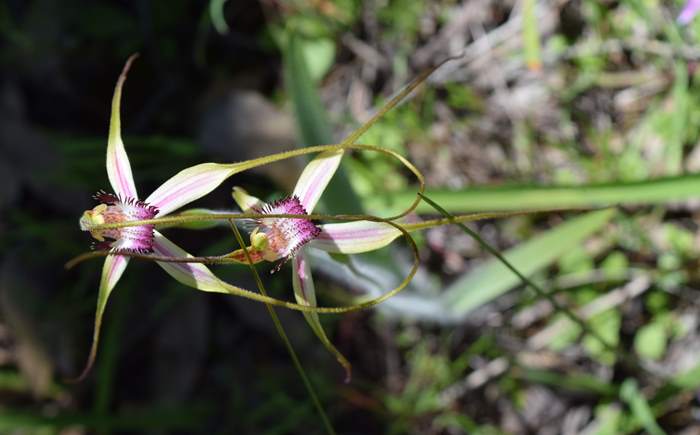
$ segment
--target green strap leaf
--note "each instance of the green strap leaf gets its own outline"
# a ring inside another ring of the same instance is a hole
[[[550,265],[564,254],[578,245],[586,238],[603,227],[617,213],[612,208],[588,213],[570,220],[504,253],[504,257],[518,269],[523,275],[528,276]],[[447,288],[443,296],[447,306],[455,315],[464,315],[503,294],[521,282],[520,278],[511,272],[497,259],[491,259],[472,270]]]
[[[472,187],[468,189],[455,191],[440,189],[427,190],[424,194],[440,204],[444,204],[447,211],[451,213],[466,213],[480,211],[494,211],[540,209],[604,207],[618,205],[633,205],[666,204],[673,201],[682,201],[700,196],[700,173],[674,177],[669,177],[633,182],[618,182],[572,186],[537,186],[527,185]],[[401,210],[415,198],[415,191],[408,190],[385,195],[376,195],[362,200],[368,210]],[[417,208],[416,213],[430,213],[435,212],[429,205],[422,203]]]

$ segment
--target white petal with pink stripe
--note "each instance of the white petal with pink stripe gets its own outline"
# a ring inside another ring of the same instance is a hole
[[[335,173],[341,161],[344,151],[340,150],[328,151],[320,153],[306,166],[299,178],[292,196],[298,197],[302,205],[308,213],[312,213],[314,208],[331,179]]]
[[[227,178],[237,172],[232,166],[213,163],[204,163],[183,170],[168,180],[146,198],[145,202],[158,208],[161,217],[191,202],[204,196],[209,193],[221,184]]]
[[[309,242],[309,246],[333,253],[355,254],[375,250],[386,246],[403,234],[396,228],[386,223],[367,221],[355,221],[350,222],[327,224],[318,226],[321,230],[314,240]]]

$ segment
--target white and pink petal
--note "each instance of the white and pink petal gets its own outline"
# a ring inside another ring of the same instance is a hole
[[[355,254],[379,249],[390,244],[394,240],[402,235],[401,231],[394,227],[388,224],[380,222],[364,221],[347,222],[319,225],[320,230],[319,234],[313,240],[309,242],[309,246],[323,250],[332,253]]]
[[[212,163],[205,163],[184,169],[168,180],[146,198],[145,202],[158,208],[161,217],[177,209],[210,193],[229,177],[238,171],[238,166]]]
[[[100,335],[102,320],[109,297],[117,282],[119,281],[129,262],[129,257],[117,255],[111,255],[106,257],[101,274],[95,317],[92,343],[87,362],[82,372],[75,380],[80,381],[88,374],[94,363],[96,358]]]
[[[293,259],[293,286],[296,301],[301,305],[312,306],[317,306],[314,283],[312,277],[311,270],[306,256],[302,249]],[[349,362],[329,340],[321,324],[317,313],[309,312],[303,312],[305,319],[326,349],[333,354],[344,369],[346,373],[346,382],[350,381],[351,373],[351,366]]]
[[[127,61],[116,84],[112,102],[108,140],[106,165],[109,181],[115,193],[120,197],[125,198],[129,197],[134,198],[138,197],[129,160],[125,150],[121,135],[120,105],[123,85],[125,81],[129,68],[137,55],[133,55]]]
[[[167,273],[179,282],[185,285],[202,291],[222,293],[227,293],[220,281],[208,267],[200,263],[157,262]],[[157,231],[154,231],[154,241],[153,252],[155,255],[179,258],[192,257],[192,256],[167,238]]]
[[[300,176],[294,189],[293,196],[298,197],[302,205],[308,213],[312,213],[321,196],[337,169],[344,154],[344,149],[321,152],[311,161],[307,165]]]

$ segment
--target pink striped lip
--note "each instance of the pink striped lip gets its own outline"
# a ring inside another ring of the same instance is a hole
[[[262,251],[263,258],[268,261],[285,260],[274,269],[278,270],[284,262],[293,257],[300,248],[318,236],[320,230],[310,219],[296,218],[272,218],[257,218],[257,231],[265,235],[268,243]],[[261,208],[252,208],[256,213],[265,214],[287,214],[304,216],[308,215],[297,196],[293,196],[276,201]]]

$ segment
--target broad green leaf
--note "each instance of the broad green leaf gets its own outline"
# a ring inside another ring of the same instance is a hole
[[[611,309],[596,315],[591,318],[588,323],[591,329],[594,331],[608,343],[615,346],[619,343],[619,332],[621,324],[621,315],[619,311],[615,309]],[[597,338],[587,335],[583,340],[583,345],[587,352],[600,362],[607,365],[611,366],[615,363],[616,355],[610,350],[605,348]]]
[[[321,81],[332,66],[335,58],[335,43],[329,38],[314,38],[316,39],[304,41],[302,48],[311,79],[316,83]]]
[[[570,220],[506,252],[505,257],[526,276],[530,275],[552,264],[567,252],[575,247],[592,234],[604,227],[609,220],[615,215],[615,210],[607,209],[588,213]],[[446,289],[443,297],[446,303],[455,314],[463,315],[503,294],[520,283],[520,279],[496,259],[491,259],[467,273]]]
[[[603,405],[605,406],[598,407],[595,412],[596,418],[596,425],[594,433],[596,435],[616,435],[620,433],[619,426],[622,416],[622,412],[619,406],[615,405]]]
[[[636,353],[644,357],[655,360],[662,358],[666,350],[666,345],[668,338],[667,327],[661,322],[655,321],[640,328],[635,335],[634,346]]]
[[[700,174],[690,174],[677,177],[668,177],[635,182],[620,182],[571,186],[539,186],[525,185],[473,187],[460,191],[440,190],[428,190],[424,194],[445,207],[450,213],[465,213],[479,211],[517,210],[536,209],[599,207],[618,205],[634,205],[663,204],[700,197]],[[366,208],[374,210],[380,209],[392,211],[404,209],[415,197],[415,191],[409,190],[385,195],[375,195],[363,199]],[[416,210],[420,213],[434,213],[434,209],[422,202]]]

